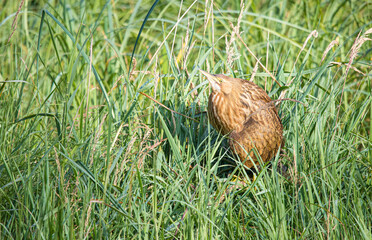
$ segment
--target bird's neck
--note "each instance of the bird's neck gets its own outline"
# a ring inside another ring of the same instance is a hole
[[[235,130],[239,130],[244,122],[245,115],[240,106],[240,101],[230,95],[226,95],[223,93],[215,92],[210,95],[209,103],[209,107],[208,105],[212,125],[219,131],[223,134],[227,134]],[[237,104],[239,107],[237,108]]]

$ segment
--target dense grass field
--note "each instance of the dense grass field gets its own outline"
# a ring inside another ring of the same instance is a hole
[[[350,239],[372,239],[372,99],[371,95],[372,33],[372,3],[364,1],[140,1],[97,0],[91,1],[2,0],[0,12],[0,239]],[[197,69],[251,80],[265,89],[272,99],[287,98],[277,106],[284,126],[285,145],[270,164],[265,164],[255,178],[248,178],[242,166],[231,161],[225,146],[226,137],[220,135],[209,125],[206,110],[210,88]]]

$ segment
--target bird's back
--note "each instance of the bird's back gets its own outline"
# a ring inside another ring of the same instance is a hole
[[[249,169],[258,163],[257,153],[260,155],[263,162],[269,161],[276,153],[282,142],[283,128],[275,105],[265,91],[260,87],[252,82],[241,79],[233,79],[240,82],[239,94],[233,98],[235,96],[229,96],[234,99],[229,99],[224,95],[225,99],[220,99],[228,102],[224,106],[225,109],[220,109],[213,111],[210,117],[213,126],[224,134],[230,133],[229,137],[230,146]],[[210,104],[212,99],[210,98]]]
[[[282,142],[283,127],[275,105],[265,91],[257,85],[251,82],[245,81],[242,88],[241,97],[242,107],[246,113],[245,120],[242,124],[241,129],[238,129],[231,132],[230,136],[230,146],[249,169],[255,164],[258,164],[257,154],[259,154],[263,162],[269,161],[273,157],[274,157]],[[249,155],[252,159],[252,160],[247,156]]]

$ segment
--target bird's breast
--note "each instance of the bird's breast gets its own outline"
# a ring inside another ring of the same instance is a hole
[[[209,118],[212,125],[216,129],[223,134],[227,134],[234,130],[243,126],[244,122],[244,113],[238,103],[235,102],[231,99],[227,97],[222,93],[214,93],[209,96],[208,109]]]

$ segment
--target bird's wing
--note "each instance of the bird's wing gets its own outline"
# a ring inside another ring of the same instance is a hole
[[[243,93],[246,92],[248,93],[251,101],[262,101],[267,103],[272,101],[271,100],[271,99],[265,91],[265,90],[260,87],[252,82],[250,82],[246,81],[243,85]]]
[[[251,82],[246,82],[243,84],[243,88],[241,92],[240,98],[242,110],[245,114],[245,122],[252,118],[257,121],[262,121],[265,117],[264,115],[274,107],[272,103],[271,99],[264,90],[255,84]]]

